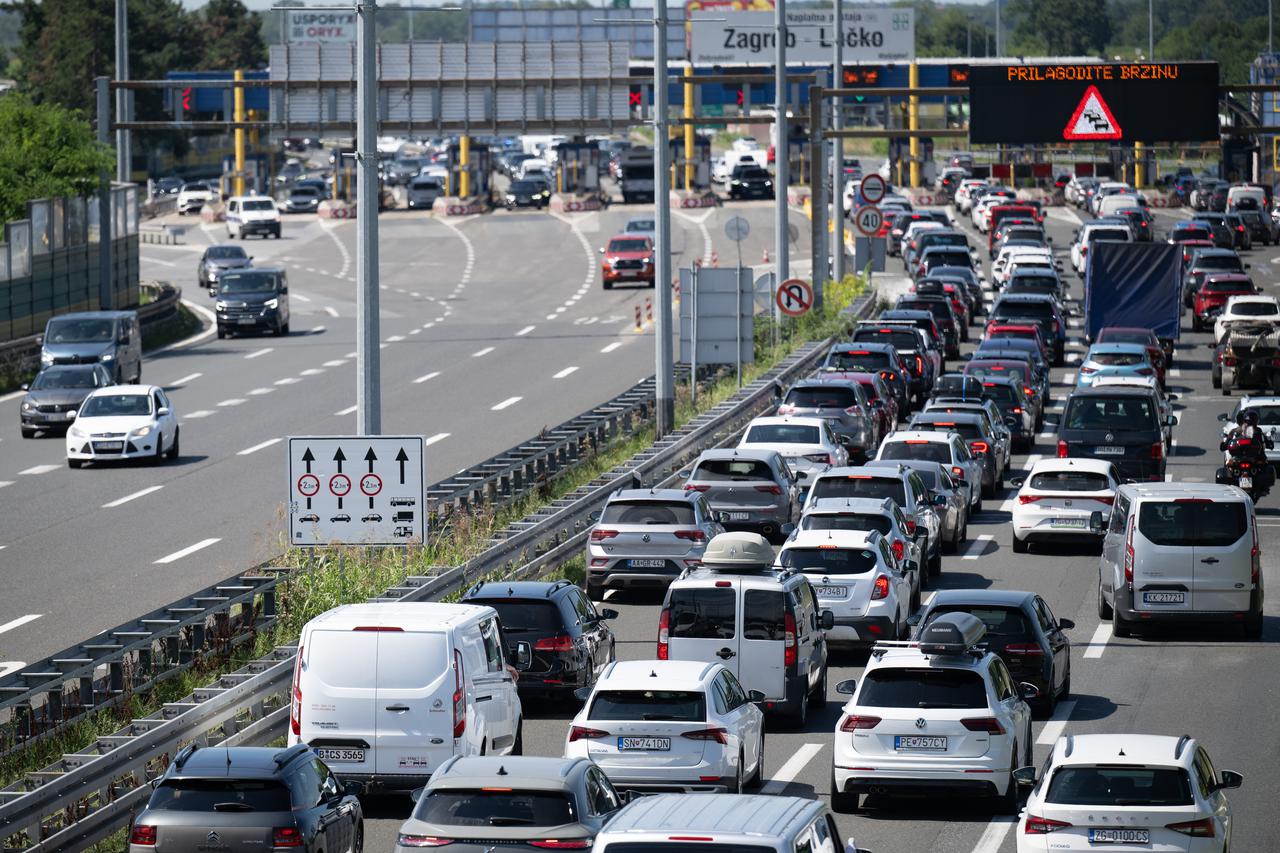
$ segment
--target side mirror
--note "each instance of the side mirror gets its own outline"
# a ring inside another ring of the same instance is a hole
[[[421,799],[426,787],[414,789],[410,794],[410,798],[412,802],[417,803]]]
[[[1015,478],[1008,481],[1010,485],[1016,488],[1021,488],[1025,482],[1025,478]]]
[[[596,510],[588,514],[589,519],[594,523],[599,523],[603,513],[603,510]]]
[[[1016,768],[1012,775],[1015,783],[1022,787],[1033,787],[1036,783],[1036,768],[1032,766]]]
[[[691,470],[689,469],[678,472],[676,476],[681,479],[688,479],[691,474]]]
[[[604,253],[605,255],[605,248],[601,247],[599,250],[599,254],[603,255]]]
[[[856,680],[851,679],[838,682],[835,687],[836,694],[847,695],[852,696],[856,690]]]
[[[620,614],[617,610],[609,608],[604,608],[599,611],[600,620],[613,620],[619,618]]]
[[[348,780],[343,783],[343,793],[346,795],[359,797],[365,793],[365,785],[361,782],[353,780]]]
[[[78,410],[70,410],[66,413],[68,419],[73,420],[78,417]]]
[[[795,472],[795,477],[797,481],[809,479],[810,473],[804,470],[800,470]]]
[[[919,625],[922,620],[922,614],[917,612],[910,615],[907,620],[908,626],[915,627]]]
[[[171,410],[167,407],[159,407],[156,412],[157,416],[166,416],[170,414]]]
[[[1089,517],[1089,528],[1091,533],[1102,534],[1105,530],[1102,513],[1099,511],[1093,511]]]
[[[1034,700],[1040,696],[1040,690],[1034,684],[1023,682],[1019,684],[1019,692],[1022,699],[1028,701]]]
[[[1241,787],[1243,780],[1243,775],[1235,771],[1227,770],[1220,771],[1220,780],[1213,785],[1214,790],[1233,789]]]
[[[729,523],[731,519],[730,513],[726,511],[718,511],[714,513],[716,521],[721,524]]]
[[[906,560],[904,563],[904,572],[919,572],[919,563],[913,560]]]
[[[516,667],[517,671],[524,671],[529,669],[532,663],[532,648],[529,642],[523,641],[519,641],[516,645]]]
[[[948,500],[947,496],[944,494],[938,494],[933,496],[932,503],[934,506],[939,508],[946,507]]]
[[[1172,415],[1166,416],[1166,425],[1171,427],[1176,426],[1178,422],[1176,417]]]
[[[131,338],[128,332],[125,332],[120,335],[118,339],[118,343],[124,345],[130,344]]]
[[[789,536],[796,531],[796,524],[788,522],[780,525],[779,529],[782,534]]]
[[[835,624],[835,620],[833,612],[829,610],[821,611],[819,623],[821,629],[825,631],[834,629]]]
[[[279,289],[278,292],[281,294],[287,294],[288,290],[287,286],[282,285]]]
[[[1058,619],[1058,628],[1061,630],[1070,630],[1076,628],[1074,621],[1070,619]]]
[[[20,385],[20,390],[25,391],[29,391],[30,387],[28,383],[24,383]]]
[[[747,692],[747,697],[750,702],[755,703],[766,701],[766,694],[758,690],[751,690]]]

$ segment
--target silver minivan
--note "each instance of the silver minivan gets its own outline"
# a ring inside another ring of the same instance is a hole
[[[138,317],[136,311],[92,311],[68,313],[55,316],[48,321],[42,338],[41,369],[58,364],[87,364],[100,363],[106,368],[116,383],[140,383],[142,369],[142,339]]]
[[[1114,635],[1127,638],[1141,625],[1169,622],[1217,622],[1242,624],[1246,638],[1257,640],[1262,634],[1264,594],[1261,558],[1254,503],[1245,492],[1234,486],[1180,482],[1127,484],[1117,490],[1109,524],[1104,525],[1101,512],[1092,513],[1090,528],[1104,536],[1099,572],[1098,605],[1099,617],[1112,619]]]

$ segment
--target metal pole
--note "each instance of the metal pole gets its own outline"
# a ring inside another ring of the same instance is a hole
[[[111,310],[113,306],[112,255],[111,201],[111,183],[109,173],[105,170],[100,174],[99,195],[99,310]],[[105,147],[110,142],[110,105],[109,80],[105,75],[95,78],[96,91],[97,141]]]
[[[1273,46],[1273,27],[1272,0],[1268,0],[1268,53],[1270,54],[1274,53]]]
[[[789,279],[789,232],[788,213],[789,157],[787,109],[786,44],[787,37],[785,0],[777,0],[775,8],[775,34],[776,44],[775,67],[775,122],[774,126],[775,164],[775,178],[774,182],[776,223],[775,248],[778,279],[779,283]]]
[[[742,270],[740,266],[737,270],[735,284],[736,305],[735,316],[736,356],[737,378],[737,387],[742,388],[742,323],[743,319],[742,312]]]
[[[1154,60],[1154,36],[1153,13],[1153,0],[1148,0],[1148,21],[1149,27],[1148,50],[1148,61]]]
[[[812,310],[817,312],[822,310],[824,285],[827,277],[827,257],[824,248],[826,233],[826,210],[824,198],[824,189],[821,170],[815,170],[814,175],[816,179],[811,182],[811,245],[813,300]],[[809,89],[809,116],[811,160],[816,164],[823,162],[823,118],[824,90],[821,85],[812,85]]]
[[[115,57],[116,81],[129,80],[128,41],[128,16],[126,0],[115,0]],[[131,142],[129,130],[116,130],[117,182],[128,182],[131,178]],[[121,122],[131,120],[129,106],[129,91],[119,87],[116,92],[116,114]]]
[[[658,438],[674,430],[675,411],[674,400],[674,362],[671,331],[672,313],[672,293],[670,215],[670,140],[668,118],[667,0],[657,0],[654,5],[654,100],[655,122],[654,145],[654,186],[657,227],[655,243],[656,276],[655,361],[656,431]],[[691,380],[696,386],[696,375]]]
[[[832,281],[842,282],[844,275],[845,220],[843,206],[843,141],[839,136],[832,139],[831,193],[832,241]],[[834,39],[832,85],[836,87],[844,86],[842,73],[843,59],[843,0],[834,0]],[[842,99],[836,99],[831,106],[831,125],[833,132],[842,129]]]
[[[996,57],[1002,56],[1003,52],[1001,26],[1001,0],[995,0],[996,27],[995,40]]]
[[[378,259],[378,205],[379,185],[377,171],[377,108],[378,88],[376,50],[376,0],[364,0],[358,5],[357,130],[356,149],[357,167],[357,390],[357,430],[359,435],[378,435],[381,431]]]
[[[684,189],[690,192],[694,190],[695,168],[695,125],[691,122],[687,122],[683,129],[684,154],[685,158],[684,177]],[[683,86],[683,115],[685,119],[693,119],[695,115],[695,89],[692,79]],[[695,72],[693,64],[689,63],[685,68],[686,75],[692,78]]]
[[[690,325],[691,353],[690,357],[691,405],[696,408],[697,398],[697,362],[698,334],[698,307],[697,303],[698,277],[700,265],[695,263],[691,265],[690,288]]]
[[[920,185],[920,139],[913,134],[909,139],[909,151],[910,159],[909,170],[910,186],[917,189]],[[908,98],[908,128],[912,131],[918,130],[919,124],[919,96],[913,95]],[[914,89],[920,85],[918,76],[919,68],[918,63],[912,62],[909,66],[909,86]]]

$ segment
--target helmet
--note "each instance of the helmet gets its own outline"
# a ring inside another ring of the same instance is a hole
[[[1236,415],[1235,420],[1238,426],[1244,427],[1245,423],[1246,410],[1241,409]]]
[[[1256,427],[1259,423],[1259,416],[1257,411],[1253,409],[1246,409],[1242,414],[1245,424]]]

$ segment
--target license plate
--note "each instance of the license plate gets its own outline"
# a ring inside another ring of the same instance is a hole
[[[255,323],[254,318],[242,317],[243,318],[238,318],[237,323],[241,325],[251,325]]]
[[[96,442],[93,446],[96,451],[111,452],[123,451],[123,442]]]
[[[1087,519],[1081,518],[1055,518],[1052,522],[1053,526],[1077,529],[1083,529],[1087,527]]]
[[[664,737],[618,737],[618,750],[637,750],[670,751],[671,739]]]
[[[366,750],[353,748],[314,748],[315,753],[321,760],[333,762],[352,762],[361,763],[366,760]]]
[[[904,751],[947,751],[947,738],[943,736],[895,736],[895,750]]]
[[[1185,603],[1185,592],[1143,592],[1143,602],[1147,604],[1181,604]]]
[[[1239,484],[1242,489],[1247,489],[1252,487],[1252,478],[1250,477],[1243,476],[1239,478]]]
[[[745,521],[750,519],[750,513],[746,512],[731,512],[727,514],[731,521]]]
[[[627,562],[631,568],[665,568],[668,561],[661,559],[632,559]]]
[[[1131,843],[1150,844],[1149,829],[1090,828],[1088,838],[1090,844],[1108,844]]]
[[[819,598],[844,598],[848,596],[848,586],[816,586],[815,591]]]
[[[1124,447],[1104,446],[1100,446],[1095,449],[1096,454],[1101,455],[1110,455],[1123,456],[1125,452]]]

